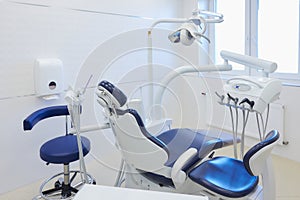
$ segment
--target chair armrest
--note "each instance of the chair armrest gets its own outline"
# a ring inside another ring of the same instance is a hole
[[[27,117],[23,122],[23,128],[26,132],[26,130],[30,130],[40,121],[44,119],[56,116],[70,115],[68,109],[66,105],[62,105],[64,106],[53,106],[40,109],[34,112]]]
[[[174,184],[176,188],[180,187],[184,182],[186,178],[186,173],[183,171],[182,170],[197,154],[197,149],[193,148],[190,148],[184,152],[176,161],[173,166],[171,172],[171,177]]]

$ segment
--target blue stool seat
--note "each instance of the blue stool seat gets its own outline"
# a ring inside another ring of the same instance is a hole
[[[66,136],[61,136],[48,141],[41,146],[40,151],[40,155],[41,159],[48,163],[59,164],[67,164],[77,160],[79,160],[79,152],[78,148],[76,135],[64,135]],[[83,153],[84,156],[88,154],[90,150],[90,142],[88,138],[81,136],[82,147]]]
[[[231,158],[225,157],[217,157],[203,163],[197,167],[192,170],[189,174],[190,179],[208,189],[218,194],[222,195],[226,197],[234,198],[238,198],[243,197],[251,193],[258,184],[258,177],[250,175],[247,171],[242,161]]]

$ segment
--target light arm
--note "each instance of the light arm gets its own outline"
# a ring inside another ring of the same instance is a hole
[[[171,71],[162,81],[161,86],[158,91],[156,95],[156,99],[155,103],[158,104],[162,103],[161,102],[162,97],[166,87],[172,80],[182,74],[188,73],[199,72],[204,72],[223,71],[228,71],[232,70],[232,66],[225,63],[226,64],[220,65],[214,65],[196,66],[182,66]]]
[[[198,9],[193,12],[193,15],[199,15],[208,17],[204,19],[207,21],[205,22],[210,23],[220,23],[224,21],[223,19],[223,15],[219,13],[211,12],[212,11],[200,10]]]
[[[152,24],[148,30],[148,34],[151,34],[152,31],[155,26],[161,23],[185,23],[190,21],[189,19],[181,18],[173,18],[168,19],[161,19],[156,21]]]
[[[277,68],[277,64],[274,62],[269,61],[246,55],[243,55],[223,50],[220,54],[222,58],[226,61],[232,61],[236,63],[244,65],[248,67],[257,69],[263,71],[265,76],[268,76],[269,73],[271,73],[275,72]]]

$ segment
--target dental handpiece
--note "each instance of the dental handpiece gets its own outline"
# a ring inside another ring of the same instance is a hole
[[[252,110],[253,109],[255,102],[254,101],[250,101],[248,98],[244,98],[239,104],[240,105],[244,103],[250,104],[249,105]]]
[[[228,92],[227,95],[231,101],[232,100],[235,104],[236,106],[237,104],[239,100],[240,99],[232,97]]]
[[[221,95],[217,92],[214,93],[221,99],[221,102],[222,104],[225,97],[224,95]]]

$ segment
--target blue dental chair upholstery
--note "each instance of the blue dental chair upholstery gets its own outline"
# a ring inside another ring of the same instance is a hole
[[[75,161],[79,160],[79,152],[77,142],[77,136],[75,135],[66,133],[66,134],[62,136],[56,137],[44,143],[40,148],[40,158],[48,164],[64,164],[64,172],[60,174],[64,176],[64,181],[61,183],[57,182],[53,189],[43,190],[43,186],[51,179],[43,183],[40,189],[40,194],[42,198],[50,199],[47,196],[60,191],[62,199],[63,198],[71,197],[70,196],[79,190],[71,186],[72,182],[76,176],[77,172],[75,172],[72,178],[70,178],[69,164]],[[31,130],[36,124],[42,120],[53,117],[58,116],[68,116],[69,112],[67,106],[63,105],[64,106],[53,106],[40,109],[34,112],[27,117],[23,122],[23,130],[27,131]],[[82,150],[84,156],[88,154],[91,148],[89,139],[85,137],[81,136]],[[55,178],[56,176],[52,177]]]
[[[126,110],[134,116],[140,128],[144,135],[148,138],[154,143],[162,148],[166,151],[168,155],[168,159],[165,165],[169,167],[172,167],[176,161],[184,152],[190,148],[194,148],[201,152],[202,158],[197,156],[196,156],[184,167],[183,171],[186,171],[199,160],[204,158],[207,154],[211,152],[212,150],[220,148],[230,143],[233,140],[229,138],[228,141],[218,138],[212,137],[208,135],[207,131],[203,130],[193,130],[186,128],[176,129],[172,129],[164,132],[156,136],[151,135],[146,129],[142,120],[137,111],[131,109]]]
[[[175,187],[174,182],[171,176],[173,167],[178,164],[178,160],[191,149],[197,152],[188,158],[187,159],[178,174],[187,174],[190,168],[195,165],[211,153],[212,150],[233,144],[233,139],[229,134],[205,130],[193,130],[185,128],[177,129],[173,129],[163,132],[158,135],[154,135],[148,132],[141,118],[135,109],[128,108],[124,108],[127,101],[127,97],[123,92],[108,81],[101,81],[96,92],[97,96],[97,101],[107,110],[111,125],[124,159],[128,166],[132,166],[145,177],[161,186],[171,187]]]
[[[222,197],[233,198],[239,198],[244,197],[248,195],[255,190],[258,184],[258,176],[262,172],[256,168],[260,168],[264,169],[266,163],[264,163],[269,157],[271,150],[273,146],[279,138],[279,134],[278,131],[272,130],[266,137],[263,141],[257,144],[250,149],[245,155],[242,161],[236,159],[225,157],[216,157],[203,163],[190,171],[189,175],[190,179],[204,187],[206,189],[217,195],[221,195]],[[264,184],[264,194],[272,193],[275,191],[267,191],[267,184]]]

